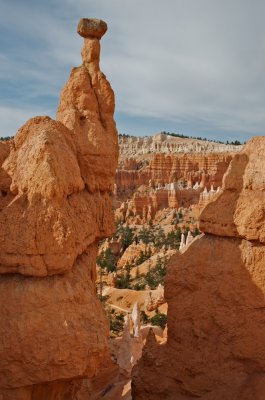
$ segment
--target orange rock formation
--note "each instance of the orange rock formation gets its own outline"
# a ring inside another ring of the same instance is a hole
[[[189,188],[184,190],[176,189],[171,190],[166,188],[156,189],[151,189],[144,187],[140,187],[133,195],[131,199],[126,202],[123,202],[120,207],[116,210],[115,215],[117,219],[131,223],[145,223],[151,220],[155,219],[158,211],[169,208],[176,209],[183,207],[187,208],[191,205],[199,202],[200,196],[202,189],[197,189]]]
[[[209,190],[212,184],[216,188],[220,186],[224,175],[232,158],[233,154],[225,153],[216,153],[208,154],[198,153],[166,155],[162,153],[160,154],[155,154],[151,160],[146,159],[144,163],[143,160],[136,161],[135,159],[130,162],[127,160],[119,162],[119,167],[116,173],[116,178],[117,194],[122,198],[126,195],[130,194],[138,187],[143,184],[147,185],[150,184],[154,187],[175,182],[182,179],[192,186],[198,182],[202,188],[206,186]]]
[[[205,234],[197,238],[182,252],[172,257],[168,269],[165,288],[165,298],[168,303],[168,339],[166,344],[160,346],[150,339],[140,362],[133,371],[133,398],[137,400],[159,399],[180,400],[195,398],[206,400],[255,400],[264,398],[265,378],[265,329],[263,314],[265,306],[265,250],[264,243],[265,199],[265,174],[264,170],[265,148],[265,137],[257,137],[252,139],[232,161],[223,181],[223,188],[205,208],[201,213],[200,228]]]
[[[106,360],[108,352],[107,337],[108,329],[106,320],[95,293],[97,241],[113,233],[112,193],[118,154],[117,132],[113,118],[114,106],[114,97],[112,89],[99,67],[100,37],[106,32],[106,24],[99,20],[81,20],[78,29],[81,35],[86,37],[82,52],[83,62],[82,67],[74,68],[66,85],[61,94],[57,121],[44,117],[37,117],[30,120],[19,130],[9,150],[8,145],[0,143],[0,160],[2,167],[0,171],[0,302],[1,306],[0,315],[0,398],[4,400],[48,400],[73,399],[83,378],[94,376]]]

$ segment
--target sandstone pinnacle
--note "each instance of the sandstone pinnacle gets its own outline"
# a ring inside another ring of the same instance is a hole
[[[97,241],[113,234],[114,226],[112,207],[112,194],[118,157],[118,137],[114,117],[114,94],[109,83],[99,67],[99,55],[100,45],[98,37],[91,37],[84,40],[84,63],[79,67],[73,68],[68,81],[62,91],[56,120],[46,117],[35,117],[23,125],[10,143],[0,143],[0,344],[0,400],[74,399],[82,385],[81,379],[91,379],[109,362],[108,347],[108,324],[95,293]],[[102,27],[98,32],[99,37],[104,32]]]
[[[106,33],[107,29],[107,24],[103,20],[97,19],[85,18],[81,18],[78,24],[77,31],[79,35],[85,38],[96,38],[100,40],[102,36]]]

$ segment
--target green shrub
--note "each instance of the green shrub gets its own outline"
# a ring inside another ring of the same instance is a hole
[[[150,322],[149,319],[149,318],[145,312],[145,311],[142,310],[140,313],[140,319],[143,325],[144,324],[148,324]]]
[[[167,321],[167,315],[163,313],[157,312],[151,319],[150,317],[150,321],[152,325],[159,326],[163,329],[165,328]]]
[[[132,288],[132,290],[141,291],[139,290],[144,290],[146,285],[142,280],[141,282],[138,282],[130,288]]]
[[[149,248],[147,252],[145,249],[144,253],[141,249],[139,257],[136,259],[135,264],[137,266],[141,264],[145,261],[150,258],[152,254],[151,253],[151,249]]]
[[[200,235],[201,233],[198,228],[199,227],[195,227],[194,234],[196,236]]]
[[[143,241],[144,244],[147,244],[153,241],[154,237],[153,232],[153,227],[151,226],[150,225],[147,229],[145,225],[141,228],[141,229],[138,235],[138,239]]]
[[[163,257],[162,260],[159,256],[157,259],[156,265],[148,271],[145,277],[145,281],[148,286],[152,289],[156,289],[159,284],[163,284],[164,282],[164,278],[166,274],[166,268],[168,260],[167,257]]]
[[[121,232],[121,242],[123,251],[125,251],[132,243],[134,238],[134,234],[133,229],[128,226],[124,226],[126,227],[122,227]]]
[[[125,269],[126,271],[118,275],[117,276],[117,280],[116,287],[122,289],[126,289],[124,288],[130,289],[131,287],[130,283],[131,281],[131,277],[130,270],[131,272],[132,265],[128,264],[126,264]]]
[[[110,326],[110,330],[115,333],[118,333],[122,331],[123,329],[124,322],[124,318],[123,314],[116,314],[114,311],[107,313],[107,316],[109,320]]]

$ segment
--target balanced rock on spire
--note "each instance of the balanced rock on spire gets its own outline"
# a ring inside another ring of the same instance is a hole
[[[94,32],[94,35],[85,35],[84,43],[82,51],[82,66],[73,69],[69,79],[61,93],[57,115],[57,119],[74,132],[75,141],[77,149],[80,168],[82,177],[89,192],[102,191],[108,190],[112,192],[114,188],[114,179],[116,168],[116,161],[118,157],[118,149],[116,125],[113,117],[115,104],[113,91],[105,76],[100,70],[100,43],[99,39],[100,35],[95,33],[100,30],[100,26],[104,25],[102,21],[93,23],[90,21],[101,21],[99,20],[85,20],[80,21],[79,26],[85,26],[90,28],[79,28],[83,32]]]
[[[100,19],[95,19],[81,18],[78,24],[77,31],[79,35],[85,38],[94,38],[101,39],[102,36],[106,33],[107,29],[107,23]]]

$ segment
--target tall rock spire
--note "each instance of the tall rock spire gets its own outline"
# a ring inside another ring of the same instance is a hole
[[[118,154],[117,133],[113,117],[114,107],[114,95],[109,83],[99,69],[99,39],[106,30],[106,24],[97,20],[81,20],[78,30],[87,35],[82,53],[84,61],[82,67],[74,68],[61,96],[57,122],[48,117],[34,117],[20,128],[9,148],[0,147],[0,160],[4,167],[0,169],[0,332],[0,398],[13,400],[72,399],[83,378],[93,377],[108,358],[108,324],[95,292],[97,241],[111,234],[114,228],[112,209],[112,191]]]
[[[57,115],[57,119],[74,132],[80,164],[81,174],[87,187],[90,192],[101,191],[113,191],[114,179],[118,154],[118,148],[116,124],[113,117],[115,104],[114,99],[114,94],[110,85],[105,76],[100,69],[100,39],[107,30],[107,24],[101,20],[95,19],[81,19],[78,25],[78,33],[84,38],[84,42],[82,50],[82,66],[73,69],[69,79],[61,93]]]

